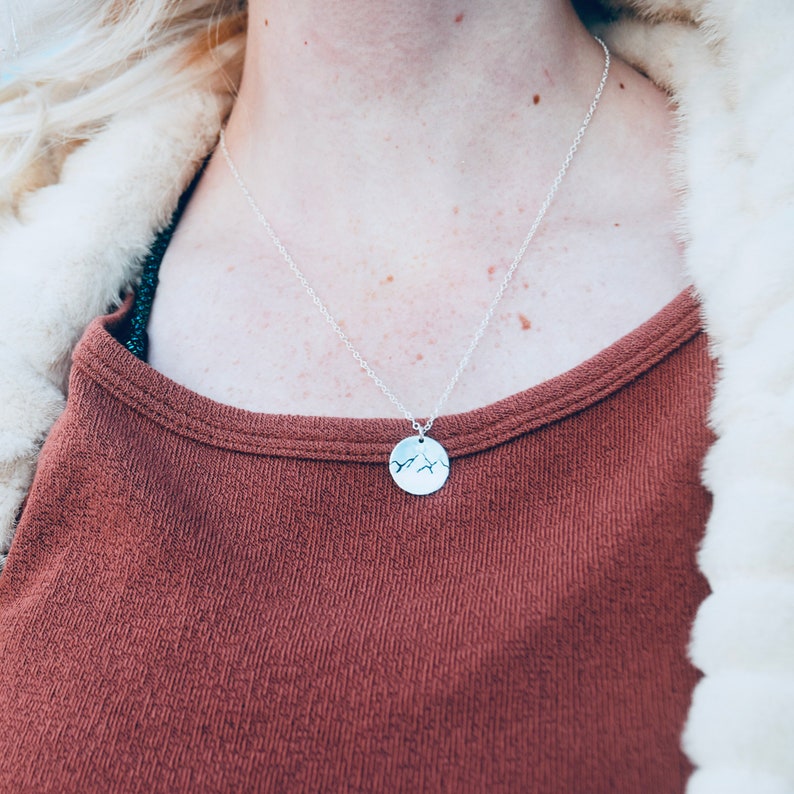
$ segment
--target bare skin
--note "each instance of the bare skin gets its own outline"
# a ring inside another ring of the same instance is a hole
[[[319,294],[378,373],[418,416],[429,413],[458,361],[536,213],[585,114],[603,69],[603,54],[564,0],[400,2],[349,0],[329,6],[315,1],[255,0],[250,3],[249,42],[243,84],[228,126],[227,145],[258,203]],[[586,360],[652,316],[685,287],[680,250],[673,232],[677,201],[668,178],[671,119],[665,96],[642,76],[614,59],[609,82],[585,141],[491,326],[443,412],[469,411],[531,387]],[[211,161],[165,258],[150,328],[150,364],[176,381],[218,401],[261,412],[366,417],[397,415],[323,320],[253,216],[220,155]]]

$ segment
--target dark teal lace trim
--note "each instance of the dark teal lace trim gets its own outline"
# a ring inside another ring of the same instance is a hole
[[[205,160],[194,179],[180,198],[176,209],[167,227],[158,234],[144,259],[141,279],[135,291],[134,301],[129,314],[125,345],[128,350],[141,360],[146,361],[148,356],[148,336],[147,329],[159,278],[159,271],[166,251],[185,208],[204,170],[207,161]]]

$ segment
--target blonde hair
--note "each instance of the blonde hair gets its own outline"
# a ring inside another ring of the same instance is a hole
[[[7,0],[7,20],[0,19],[7,32],[0,51],[0,217],[15,210],[22,195],[56,180],[65,156],[75,147],[109,123],[116,113],[133,110],[200,85],[234,90],[242,68],[246,18],[244,0],[116,0],[110,3],[93,0],[36,0],[24,3],[20,0]]]

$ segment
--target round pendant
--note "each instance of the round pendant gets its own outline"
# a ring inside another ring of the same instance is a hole
[[[435,492],[443,486],[449,475],[449,460],[443,445],[428,437],[413,436],[404,439],[397,444],[392,451],[389,463],[389,470],[396,484],[406,492],[416,495],[425,495]]]

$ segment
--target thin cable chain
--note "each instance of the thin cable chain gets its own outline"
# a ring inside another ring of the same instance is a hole
[[[421,424],[377,374],[359,352],[326,307],[277,235],[252,196],[232,159],[225,142],[224,128],[220,132],[220,147],[227,164],[252,210],[292,272],[303,287],[325,320],[332,328],[359,365],[389,400],[412,425],[421,439],[428,433],[465,369],[491,321],[493,316],[565,176],[598,105],[608,77],[611,59],[607,46],[600,38],[594,37],[604,50],[605,60],[602,76],[594,97],[579,129],[534,221],[513,260],[462,358],[425,424]]]

